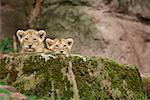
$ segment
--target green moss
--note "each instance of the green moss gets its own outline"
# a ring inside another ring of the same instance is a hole
[[[7,67],[5,67],[7,63],[6,60],[7,59],[1,59],[0,62],[0,71],[1,75],[0,73],[0,79],[4,79],[7,75],[9,71],[7,71],[9,70],[5,68]]]
[[[39,56],[35,56],[35,57],[32,56],[30,57],[26,60],[24,61],[24,65],[22,69],[23,73],[24,74],[31,75],[33,73],[39,73],[40,68],[41,69],[45,70],[45,68],[43,68],[45,65],[45,60],[41,58],[40,60]]]
[[[106,70],[109,76],[108,77],[109,81],[111,81],[112,90],[113,89],[114,89],[118,88],[121,93],[121,97],[122,99],[126,99],[139,98],[139,97],[137,96],[142,95],[144,96],[143,91],[142,84],[141,86],[142,83],[139,72],[138,72],[137,68],[131,65],[122,65],[118,64],[112,60],[104,59],[102,59],[102,62],[105,67],[104,69]]]
[[[29,76],[33,74],[34,72],[35,77],[41,76],[39,77],[43,79],[38,79],[41,80],[36,86],[28,90],[22,90],[21,92],[26,94],[27,95],[32,95],[40,97],[42,97],[44,96],[57,98],[58,97],[62,97],[62,99],[70,100],[70,99],[72,96],[72,92],[70,83],[66,77],[65,78],[61,78],[64,77],[61,71],[61,69],[68,65],[67,64],[65,60],[66,59],[51,59],[46,62],[45,63],[45,59],[40,56],[32,56],[28,58],[30,59],[25,60],[24,63],[23,70],[23,74]],[[56,90],[60,91],[59,92],[59,94],[56,93]],[[53,88],[55,89],[53,91],[52,87]],[[66,87],[67,89],[67,90],[65,89]],[[53,86],[52,85],[53,83]]]
[[[143,87],[144,85],[144,91],[148,98],[149,100],[150,98],[150,77],[142,77]]]
[[[106,100],[115,100],[119,99],[124,100],[146,100],[145,96],[143,92],[142,82],[138,71],[136,67],[128,65],[123,65],[119,64],[112,60],[104,58],[96,57],[86,57],[74,56],[68,57],[60,56],[56,56],[56,58],[50,58],[50,59],[46,61],[42,56],[36,55],[27,55],[29,56],[25,58],[27,59],[21,59],[23,58],[18,56],[13,58],[13,63],[11,59],[8,64],[4,63],[6,59],[0,59],[1,63],[4,62],[3,67],[7,66],[11,64],[18,68],[19,64],[17,67],[18,61],[22,62],[22,70],[18,70],[23,72],[22,73],[21,75],[17,77],[16,81],[11,84],[16,87],[20,92],[27,95],[34,96],[38,99],[45,97],[49,98],[64,100],[69,100],[74,97],[75,90],[73,89],[74,85],[75,84],[77,84],[77,89],[81,100],[88,100],[86,99],[95,100],[99,100],[97,99]],[[73,63],[72,64],[72,69],[71,69],[75,78],[76,83],[74,83],[73,84],[70,78],[73,76],[66,76],[72,74],[69,74],[69,69],[70,67],[69,62]]]
[[[91,67],[91,68],[94,66],[90,66],[91,61],[89,64],[87,61],[87,63],[83,61],[84,60],[80,58],[76,58],[72,60],[73,64],[73,70],[76,77],[78,89],[79,89],[79,92],[81,99],[86,100],[84,99],[88,98],[93,100],[97,98],[94,98],[96,94],[93,89],[92,87],[96,87],[94,86],[95,84],[94,79],[96,78],[91,77],[89,74],[87,65]],[[84,80],[86,81],[83,81]],[[98,91],[98,88],[97,89]]]

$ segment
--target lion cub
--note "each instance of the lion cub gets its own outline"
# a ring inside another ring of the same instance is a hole
[[[25,31],[21,30],[18,30],[16,34],[21,45],[21,51],[19,51],[23,53],[24,52],[43,52],[44,50],[44,44],[43,42],[46,36],[46,32],[43,30],[38,31],[33,29],[29,29]]]
[[[64,39],[54,39],[54,40],[47,38],[46,41],[46,43],[48,50],[49,51],[55,54],[66,54],[64,55],[69,56],[69,54],[71,50],[74,40],[72,38]]]

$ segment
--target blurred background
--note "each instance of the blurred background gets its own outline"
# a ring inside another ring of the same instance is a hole
[[[63,38],[72,37],[75,42],[71,53],[84,55],[89,56],[96,56],[109,57],[116,60],[118,62],[124,64],[133,64],[137,66],[143,74],[147,75],[150,74],[150,0],[0,0],[0,52],[14,52],[15,50],[16,41],[15,34],[18,29],[22,29],[25,30],[29,28],[33,28],[38,30],[43,29],[47,32],[47,37],[54,38]]]

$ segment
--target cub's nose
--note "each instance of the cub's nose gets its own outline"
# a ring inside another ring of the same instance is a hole
[[[31,46],[33,45],[29,45],[29,48],[33,47]]]
[[[60,53],[63,53],[63,51],[60,51]]]

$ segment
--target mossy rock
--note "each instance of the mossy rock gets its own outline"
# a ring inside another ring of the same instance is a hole
[[[142,77],[143,87],[144,85],[144,91],[148,98],[149,100],[150,98],[150,77],[149,77],[145,76],[147,77]]]
[[[0,80],[5,82],[17,88],[19,92],[30,96],[34,96],[38,98],[43,98],[43,97],[47,98],[65,100],[94,100],[146,100],[146,96],[144,95],[142,83],[140,75],[137,68],[131,65],[125,65],[119,64],[112,60],[106,58],[94,57],[85,57],[77,55],[73,55],[69,57],[65,57],[64,55],[60,55],[42,54],[27,54],[23,55],[15,54],[11,54],[13,55],[8,55],[1,57],[0,62],[0,68],[2,69],[0,73]],[[9,80],[13,78],[13,80]]]

